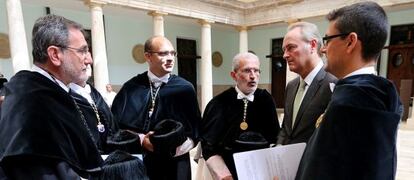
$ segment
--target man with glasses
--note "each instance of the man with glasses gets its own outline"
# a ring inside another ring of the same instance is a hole
[[[21,71],[15,74],[5,86],[5,99],[2,105],[2,110],[0,122],[0,164],[7,178],[12,179],[71,179],[88,178],[90,173],[99,170],[103,162],[97,148],[86,122],[73,99],[69,94],[68,84],[87,78],[87,67],[92,61],[81,25],[77,23],[56,15],[48,15],[37,19],[32,30],[33,58],[34,63],[32,71]]]
[[[235,87],[231,87],[215,97],[210,101],[206,107],[200,127],[200,132],[203,158],[205,159],[210,172],[215,179],[237,179],[237,175],[233,158],[233,154],[239,152],[269,147],[270,144],[275,144],[280,127],[278,121],[275,104],[272,97],[266,90],[257,88],[258,86],[260,74],[260,63],[258,57],[251,53],[239,53],[233,59],[233,66],[230,74],[236,84]]]
[[[396,142],[397,130],[401,115],[402,107],[396,90],[392,82],[376,75],[375,64],[386,41],[389,27],[386,14],[383,9],[376,2],[361,2],[331,11],[327,16],[329,23],[322,52],[326,54],[328,61],[326,70],[339,78],[324,116],[318,119],[317,128],[309,141],[302,158],[297,174],[296,180],[355,179],[364,179],[389,180],[395,178],[396,170]]]
[[[172,180],[177,179],[182,180],[191,179],[190,158],[188,153],[194,146],[197,142],[198,134],[198,124],[201,118],[195,90],[191,83],[178,76],[171,73],[173,69],[175,61],[176,53],[171,43],[167,38],[160,36],[154,36],[147,40],[144,47],[145,58],[149,66],[148,71],[134,77],[125,83],[116,96],[111,107],[115,119],[119,122],[120,128],[133,130],[140,135],[144,160],[150,179],[167,179]],[[153,139],[154,129],[158,127],[157,125],[165,119],[169,119],[184,127],[185,140],[179,136],[172,138],[170,142],[163,144],[154,144]]]
[[[319,49],[322,45],[322,39],[316,25],[306,22],[298,22],[288,26],[288,31],[284,38],[283,45],[283,49],[284,53],[283,58],[286,60],[290,70],[300,75],[288,83],[286,90],[284,114],[283,122],[281,131],[278,137],[278,143],[283,145],[304,142],[308,141],[315,129],[315,124],[317,119],[325,110],[330,99],[332,92],[329,85],[336,82],[336,78],[331,74],[326,72],[323,67],[322,54]]]

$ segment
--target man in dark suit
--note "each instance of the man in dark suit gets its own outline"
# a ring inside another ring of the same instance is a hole
[[[321,58],[322,55],[319,50],[322,45],[322,40],[316,25],[305,22],[298,22],[289,26],[283,42],[284,58],[287,62],[290,70],[300,75],[288,83],[286,90],[284,116],[282,128],[279,134],[277,144],[283,144],[281,145],[304,142],[307,142],[315,129],[315,123],[319,116],[324,112],[332,94],[329,83],[333,83],[337,80],[334,76],[326,72],[323,68],[324,64]]]

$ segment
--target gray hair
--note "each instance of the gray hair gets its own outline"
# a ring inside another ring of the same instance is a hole
[[[46,62],[48,58],[47,48],[52,45],[63,47],[67,47],[69,43],[69,29],[72,28],[77,29],[84,33],[83,29],[81,25],[73,21],[67,19],[61,16],[53,15],[46,15],[37,19],[34,25],[32,32],[32,44],[33,48],[32,53],[33,57],[33,61],[42,64]]]
[[[239,68],[239,64],[240,60],[245,59],[257,59],[255,60],[259,61],[259,58],[254,54],[249,52],[245,52],[243,53],[239,53],[233,58],[232,65],[232,69],[233,71],[237,71]]]
[[[296,28],[300,28],[301,33],[302,37],[303,40],[308,42],[312,40],[312,39],[316,39],[317,45],[317,51],[319,56],[322,57],[322,52],[321,54],[320,50],[322,46],[322,39],[318,29],[316,25],[308,22],[297,22],[292,24],[287,28],[287,30],[288,32]]]

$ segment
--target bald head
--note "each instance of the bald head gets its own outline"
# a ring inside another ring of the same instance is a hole
[[[167,43],[171,46],[172,46],[172,43],[166,38],[162,36],[154,36],[150,38],[145,42],[144,48],[144,52],[153,52],[157,50],[157,48],[161,46],[162,44]]]

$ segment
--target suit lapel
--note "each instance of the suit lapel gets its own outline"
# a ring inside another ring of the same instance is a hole
[[[287,119],[285,122],[288,128],[288,130],[289,134],[292,130],[292,118],[294,99],[299,85],[300,79],[299,77],[298,77],[293,80],[292,81],[292,86],[288,89],[287,90],[286,98],[285,100],[287,104],[285,105],[286,111],[285,116],[290,119]]]
[[[305,110],[308,109],[308,106],[318,90],[322,84],[322,82],[326,74],[326,73],[323,68],[317,73],[317,74],[309,87],[303,99],[300,107],[298,111],[298,113],[296,117],[294,128],[296,128],[297,125],[302,118],[302,116]]]

